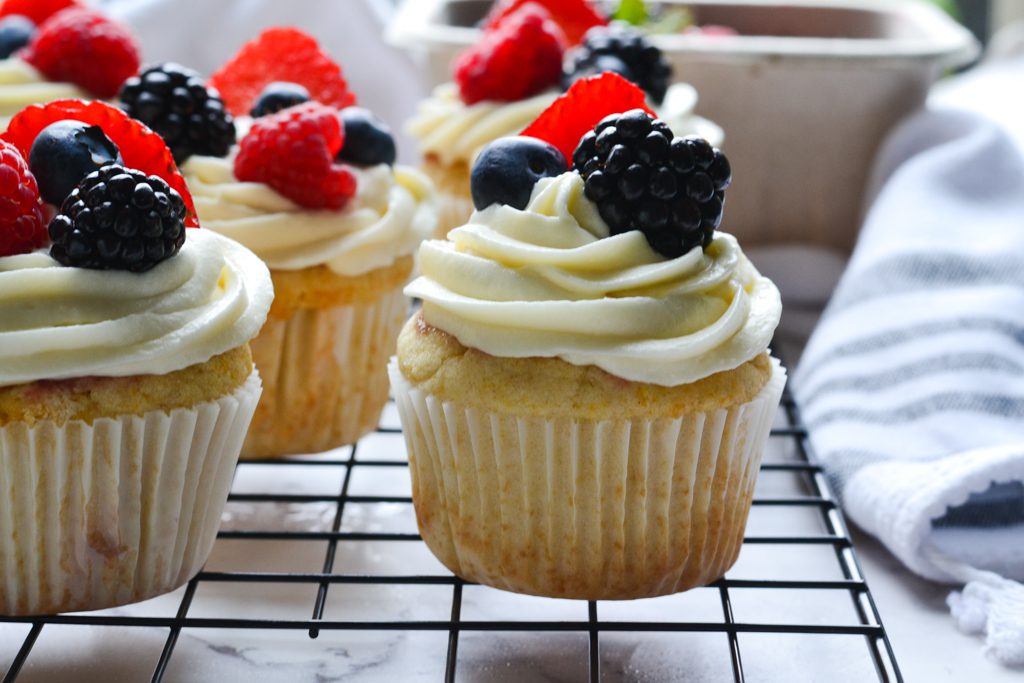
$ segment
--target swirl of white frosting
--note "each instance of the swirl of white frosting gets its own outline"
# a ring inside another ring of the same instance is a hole
[[[77,98],[87,98],[86,94],[76,86],[69,83],[48,81],[44,76],[28,63],[15,57],[0,60],[0,127],[5,129],[14,115],[29,105],[49,102],[60,99]]]
[[[313,210],[301,207],[263,183],[238,181],[233,172],[236,149],[226,158],[193,155],[182,168],[203,227],[230,237],[252,250],[273,269],[296,270],[324,264],[340,275],[357,275],[391,264],[399,257],[413,254],[421,242],[432,233],[436,223],[435,194],[429,182],[422,174],[410,169],[381,165],[365,168],[350,167],[357,180],[357,193],[343,211]]]
[[[471,164],[482,147],[500,137],[517,135],[536,119],[561,93],[550,91],[516,102],[482,101],[469,106],[461,102],[456,84],[448,83],[437,87],[429,98],[421,103],[416,114],[407,124],[407,132],[419,141],[422,154],[434,157],[443,164],[450,165],[461,162]],[[693,114],[698,99],[696,91],[691,85],[679,83],[670,86],[662,107],[658,108],[657,113],[672,129],[676,136],[695,134],[705,138],[714,146],[721,145],[723,138],[722,129],[710,121]]]
[[[499,357],[557,357],[577,365],[594,365],[625,379],[668,386],[682,385],[741,365],[766,350],[782,313],[779,291],[750,264],[731,235],[719,233],[706,251],[696,248],[681,257],[667,260],[652,250],[639,230],[610,236],[594,205],[583,195],[583,181],[575,171],[538,182],[525,211],[498,204],[475,213],[468,224],[449,233],[449,241],[426,241],[419,252],[422,276],[406,287],[406,294],[423,299],[423,317],[430,324],[455,336],[462,344]]]
[[[126,376],[140,374],[166,374],[207,360],[245,343],[256,336],[265,321],[274,295],[268,270],[250,250],[211,231],[190,229],[180,253],[142,274],[63,267],[44,251],[0,258],[0,387],[36,381],[92,376]]]

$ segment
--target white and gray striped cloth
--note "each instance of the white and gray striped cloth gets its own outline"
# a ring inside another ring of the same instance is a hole
[[[807,347],[792,383],[815,447],[851,520],[877,537],[912,570],[929,579],[968,585],[949,600],[962,629],[985,634],[989,652],[1005,664],[1024,665],[1024,587],[1014,581],[1024,579],[1024,146],[1018,146],[1013,135],[1024,134],[1024,109],[1020,109],[1019,88],[1012,86],[1019,130],[1008,132],[991,118],[943,107],[927,112],[902,125],[883,150],[878,166],[883,179],[851,261]],[[1023,62],[1016,82],[1024,82]]]

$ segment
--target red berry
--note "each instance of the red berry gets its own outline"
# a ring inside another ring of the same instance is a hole
[[[564,154],[566,159],[571,159],[580,139],[607,115],[621,113],[634,109],[642,109],[654,117],[654,112],[647,107],[645,94],[643,90],[615,73],[607,72],[600,75],[578,80],[520,134],[543,140],[555,146]]]
[[[25,160],[13,145],[0,141],[0,256],[7,256],[29,252],[46,244],[48,239],[37,183]]]
[[[517,101],[536,94],[560,83],[566,40],[562,31],[543,7],[531,2],[503,18],[501,22],[486,32],[478,43],[459,55],[454,65],[454,74],[463,101],[469,105],[484,100],[505,101]]]
[[[263,32],[260,36],[244,45],[236,55],[210,78],[209,85],[219,91],[229,111],[236,116],[248,116],[253,105],[266,85],[276,81],[292,82],[304,86],[314,100],[340,109],[355,104],[355,97],[349,90],[339,65],[323,52],[314,38],[294,28],[273,28]]]
[[[100,98],[114,98],[127,79],[138,72],[140,63],[138,46],[127,28],[97,12],[86,8],[71,7],[56,14],[45,22],[21,56],[51,80],[71,82]]]
[[[256,119],[250,131],[241,141],[234,168],[235,174],[239,180],[265,183],[281,194],[302,206],[315,209],[342,209],[356,192],[356,178],[344,166],[334,161],[344,142],[344,132],[337,109],[313,101],[285,109],[275,114]]]
[[[584,35],[591,27],[609,25],[609,20],[585,0],[502,0],[497,2],[485,21],[485,29],[491,29],[525,4],[532,2],[538,3],[548,10],[551,16],[563,31],[570,46],[578,44],[582,41]]]
[[[30,19],[38,26],[54,14],[66,8],[80,5],[76,0],[4,0],[0,6],[0,17],[11,15],[21,15]]]
[[[58,100],[47,104],[29,106],[16,115],[0,138],[14,145],[24,158],[28,157],[32,144],[40,132],[50,124],[69,119],[99,126],[110,140],[119,148],[125,166],[145,173],[159,176],[182,196],[188,211],[185,223],[187,227],[199,227],[192,198],[168,148],[162,138],[143,124],[131,118],[120,109],[99,101],[87,102],[80,100]]]

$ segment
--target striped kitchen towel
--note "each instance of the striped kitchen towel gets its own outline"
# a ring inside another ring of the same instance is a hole
[[[948,601],[963,630],[985,634],[988,652],[1004,663],[1024,666],[1024,588],[1014,580],[1024,579],[1024,153],[998,124],[975,114],[947,109],[925,112],[903,125],[884,148],[879,165],[885,175],[849,265],[805,351],[792,382],[815,448],[851,521],[876,536],[913,571],[931,580],[968,585]]]

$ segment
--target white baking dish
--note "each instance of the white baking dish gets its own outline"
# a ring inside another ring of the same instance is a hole
[[[763,0],[692,0],[673,2],[691,7],[699,24],[728,24],[744,34],[736,37],[710,37],[688,34],[657,36],[655,40],[675,65],[676,79],[696,85],[701,98],[697,112],[719,123],[726,131],[725,149],[733,163],[735,183],[729,192],[724,228],[740,236],[746,244],[808,242],[848,250],[853,244],[861,218],[863,194],[872,158],[885,133],[901,118],[921,106],[931,84],[947,69],[969,63],[979,51],[973,36],[934,7],[917,0],[791,0],[782,3]],[[448,80],[451,58],[478,37],[477,22],[486,14],[490,0],[405,0],[389,28],[389,41],[417,55],[430,85]]]

